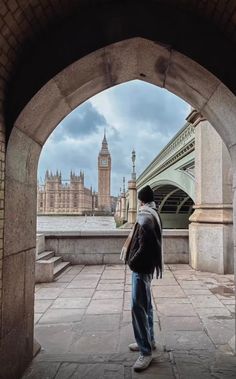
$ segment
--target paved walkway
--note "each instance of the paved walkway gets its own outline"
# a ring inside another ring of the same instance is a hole
[[[156,308],[155,321],[156,338],[159,343],[151,365],[144,373],[134,373],[131,367],[139,354],[129,352],[127,346],[133,339],[130,312],[130,271],[122,265],[92,266],[74,266],[70,268],[53,283],[37,285],[35,299],[35,336],[43,348],[25,374],[23,378],[38,379],[62,379],[66,378],[81,379],[134,379],[138,378],[153,379],[177,379],[236,378],[236,359],[227,343],[234,334],[235,316],[234,284],[232,275],[217,275],[193,270],[187,265],[179,265],[168,265],[162,280],[153,280],[152,287],[154,304]]]

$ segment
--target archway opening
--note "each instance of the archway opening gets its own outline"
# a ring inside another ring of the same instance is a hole
[[[181,189],[172,185],[166,185],[158,187],[156,190],[155,188],[154,194],[155,202],[159,211],[164,229],[188,229],[189,222],[189,218],[193,210],[193,205],[194,203],[190,196],[184,191]]]
[[[234,159],[235,134],[231,127],[235,116],[235,99],[229,90],[215,77],[196,63],[176,52],[172,51],[170,56],[168,49],[150,41],[135,38],[94,53],[69,67],[68,72],[61,73],[51,80],[30,100],[17,119],[9,140],[7,152],[6,207],[5,236],[5,253],[18,256],[24,269],[21,275],[24,280],[26,273],[26,267],[33,267],[33,259],[34,253],[31,248],[35,246],[35,236],[36,214],[34,206],[36,202],[36,174],[37,162],[41,147],[60,119],[77,105],[96,93],[115,84],[135,78],[142,73],[142,77],[154,84],[164,87],[177,94],[201,111],[222,136]],[[24,341],[32,340],[32,281],[29,280],[28,294],[31,301],[26,303],[27,309],[23,307],[22,320],[23,323],[26,312],[29,316],[28,329],[22,328],[22,323],[18,323],[18,331]],[[168,70],[163,74],[161,65],[156,65],[156,57],[162,58],[166,53],[169,61]],[[104,70],[107,65],[107,60],[114,62],[112,77],[110,71]],[[21,349],[28,359],[33,355],[27,341],[28,350]],[[6,300],[4,311],[5,321],[10,309]],[[55,104],[60,105],[60,112],[55,112]],[[127,53],[129,58],[130,70],[127,70]],[[13,217],[14,209],[18,210],[17,217]],[[12,325],[17,320],[13,313]],[[145,62],[141,57],[145,51]],[[87,67],[94,67],[91,71],[87,71]],[[71,70],[77,73],[71,77]],[[64,75],[70,73],[65,81]],[[11,291],[16,290],[12,284]],[[114,73],[118,74],[114,81]],[[13,227],[16,233],[11,233]],[[23,300],[19,297],[19,304]],[[13,199],[12,193],[16,195]],[[27,209],[26,213],[22,209]],[[16,238],[20,235],[21,239]]]

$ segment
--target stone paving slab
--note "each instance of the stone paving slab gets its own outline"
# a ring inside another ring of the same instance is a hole
[[[41,288],[36,292],[35,297],[36,300],[40,299],[44,300],[43,299],[53,300],[55,299],[62,293],[63,289],[61,288],[49,288],[51,289],[45,288]]]
[[[221,300],[222,304],[227,305],[235,305],[235,298],[229,298],[231,299],[227,299]]]
[[[124,276],[125,274],[123,270],[122,271],[120,270],[112,270],[110,271],[104,271],[101,277],[101,279],[113,279],[111,280],[118,279],[122,279],[120,280],[124,279]]]
[[[175,298],[171,297],[170,299],[170,297],[166,298],[158,298],[158,296],[155,300],[158,305],[165,304],[190,304],[190,302],[189,298],[186,297],[182,298],[177,298],[179,297]]]
[[[60,293],[60,297],[65,298],[71,298],[75,297],[76,298],[89,297],[89,298],[93,295],[94,291],[95,290],[90,288],[82,289],[72,289],[66,288]]]
[[[52,304],[53,300],[45,300],[37,299],[39,300],[35,300],[35,313],[42,313],[46,312],[46,311],[50,306]]]
[[[75,266],[69,267],[66,273],[69,275],[73,274],[71,273],[75,273],[77,274],[83,270],[84,268],[85,270],[85,266],[81,265],[77,265]],[[91,272],[91,268],[89,271]],[[102,267],[101,268],[102,270]]]
[[[122,299],[101,299],[99,300],[92,300],[89,305],[87,309],[86,314],[106,314],[121,313],[122,311]]]
[[[54,324],[40,324],[36,325],[35,330],[35,337],[42,345],[42,355],[49,354],[53,354],[55,355],[60,354],[64,354],[68,353],[73,342],[78,340],[82,333],[82,323],[78,322],[73,324],[69,323],[60,324],[62,323]]]
[[[204,317],[203,322],[206,328],[208,334],[213,342],[217,345],[227,344],[229,340],[233,337],[235,333],[234,329],[235,325],[235,319],[231,317],[223,316],[215,316],[217,317],[212,316],[212,317],[205,318]]]
[[[33,366],[32,364],[29,369],[26,372],[24,376],[24,379],[43,379],[41,378],[47,379],[51,379],[55,378],[60,366],[60,362],[52,363],[48,364],[47,362],[35,362]]]
[[[179,284],[184,290],[187,289],[193,289],[198,290],[205,289],[205,287],[203,283],[199,281],[195,280],[191,280],[191,279],[189,280],[179,280]]]
[[[196,312],[193,307],[192,304],[174,304],[170,303],[162,304],[158,304],[158,300],[154,299],[156,303],[157,307],[157,310],[160,316],[186,316],[184,315],[192,316],[196,316]]]
[[[209,289],[204,288],[200,289],[192,288],[186,288],[186,286],[183,290],[186,295],[194,295],[192,296],[201,295],[206,295],[211,296],[212,294]]]
[[[119,379],[124,379],[124,369],[123,365],[113,364],[88,364],[80,365],[82,364],[77,365],[73,363],[65,363],[61,365],[61,366],[55,378],[56,379],[63,379],[67,378],[76,379],[88,379],[86,378],[95,379],[106,379],[110,378]]]
[[[104,283],[100,284],[100,282],[97,287],[97,290],[101,290],[103,291],[110,290],[108,291],[119,290],[123,290],[124,286],[122,283]]]
[[[222,316],[230,317],[231,315],[230,311],[225,307],[216,308],[210,307],[211,308],[204,307],[202,308],[196,308],[196,311],[198,315],[202,318],[206,317],[219,316],[224,317]]]
[[[170,316],[172,317],[160,317],[160,321],[161,327],[162,330],[171,331],[171,330],[176,331],[203,331],[204,327],[199,317],[192,317],[186,316],[180,317],[176,317]]]
[[[164,286],[153,287],[153,288],[152,292],[154,297],[159,298],[168,297],[172,298],[173,297],[178,298],[182,298],[186,297],[186,296],[183,290],[178,286],[177,285],[175,286],[171,285],[167,286],[162,285]]]
[[[105,277],[102,275],[100,279],[100,283],[102,284],[111,283],[115,283],[113,284],[118,283],[122,284],[126,281],[125,280],[131,283],[131,282],[132,281],[127,278],[123,277],[123,276],[122,274],[122,278],[118,278],[114,277],[114,274],[112,278]]]
[[[86,308],[88,305],[90,301],[90,298],[57,298],[53,303],[51,309],[67,309],[82,308]]]
[[[57,285],[59,283],[67,283],[67,284],[73,280],[76,276],[76,274],[70,275],[65,274],[65,275],[60,276],[56,281]]]
[[[42,317],[43,313],[35,313],[34,316],[34,322],[36,325],[41,317]]]
[[[96,273],[100,274],[104,271],[105,267],[104,265],[90,265],[88,266],[84,266],[82,272],[84,273],[88,272],[86,273]]]
[[[58,282],[58,281],[46,283],[41,283],[40,288],[65,288],[68,284],[68,280],[64,282]]]
[[[236,378],[236,359],[226,341],[234,334],[235,318],[235,304],[233,280],[232,275],[220,275],[195,271],[187,265],[169,265],[164,273],[164,280],[153,280],[152,287],[154,311],[154,328],[158,347],[154,354],[153,362],[144,373],[133,373],[132,366],[139,355],[129,351],[128,344],[134,341],[131,319],[130,305],[131,291],[131,273],[125,265],[80,266],[71,267],[50,285],[42,284],[36,286],[35,297],[35,337],[42,346],[42,350],[25,374],[24,378],[37,379],[97,378],[112,379],[135,379],[139,378],[152,379],[207,379]]]
[[[86,280],[82,278],[79,280],[74,280],[68,284],[67,288],[95,288],[97,286],[98,280],[99,279],[93,280]]]
[[[166,347],[169,350],[184,350],[182,349],[191,350],[204,350],[213,351],[215,350],[215,346],[204,331],[163,331],[162,334],[164,334],[164,338]]]
[[[178,284],[176,280],[175,279],[170,277],[171,278],[165,278],[161,280],[157,280],[153,283],[152,284],[153,288],[155,286],[161,286],[159,287],[166,286],[174,286],[172,285],[176,286]]]
[[[120,314],[111,314],[107,315],[101,314],[103,315],[84,315],[82,327],[85,332],[91,331],[89,332],[104,331],[109,331],[118,330],[120,327]],[[130,311],[129,313],[129,319],[130,317]]]
[[[204,307],[208,308],[212,307],[213,308],[218,308],[223,307],[223,304],[218,300],[216,296],[210,295],[189,295],[189,298],[191,302],[195,308],[200,308]]]
[[[124,293],[124,292],[120,290],[121,291],[99,291],[99,290],[95,292],[93,296],[93,299],[123,299]]]
[[[101,354],[110,354],[118,352],[118,344],[119,342],[117,338],[117,332],[107,331],[108,332],[102,331],[96,332],[85,332],[75,341],[70,345],[69,352],[73,353],[77,353],[79,351],[83,351],[83,354],[94,354],[98,352]]]
[[[59,309],[61,310],[55,309],[51,309],[47,310],[45,314],[43,315],[39,321],[40,325],[42,323],[46,324],[63,323],[77,322],[81,320],[83,315],[85,311],[85,309],[80,309],[76,308],[78,309]]]

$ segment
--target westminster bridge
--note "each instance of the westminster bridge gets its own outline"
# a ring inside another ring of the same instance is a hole
[[[197,111],[192,110],[187,118],[184,126],[180,130],[147,167],[136,180],[134,172],[128,184],[128,190],[122,192],[118,202],[118,211],[123,222],[128,221],[127,225],[134,223],[137,215],[137,192],[146,185],[150,185],[154,192],[155,201],[161,217],[164,229],[189,229],[189,242],[190,264],[195,268],[221,273],[233,273],[233,244],[232,229],[233,225],[232,206],[232,177],[231,160],[227,149],[221,138],[209,123]]]

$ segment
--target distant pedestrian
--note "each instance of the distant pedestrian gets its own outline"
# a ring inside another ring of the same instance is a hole
[[[153,325],[153,312],[151,296],[151,282],[156,268],[156,277],[162,277],[162,267],[163,263],[162,256],[162,224],[155,205],[153,192],[149,185],[139,191],[138,196],[140,202],[140,206],[137,221],[126,242],[122,250],[121,257],[129,266],[132,271],[132,322],[134,334],[136,342],[129,345],[130,351],[140,351],[140,355],[133,367],[135,371],[141,371],[146,369],[150,364],[152,360],[152,352],[156,347]]]

